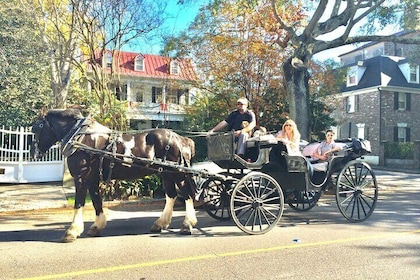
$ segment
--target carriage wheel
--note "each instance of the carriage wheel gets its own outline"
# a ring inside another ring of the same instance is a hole
[[[203,207],[208,214],[213,218],[220,220],[227,220],[231,218],[230,213],[230,195],[229,193],[237,180],[231,179],[225,181],[215,178],[209,178],[203,183],[204,199],[205,203]]]
[[[232,218],[237,226],[243,231],[249,234],[262,234],[267,232],[274,228],[282,216],[284,205],[284,199],[282,189],[275,179],[266,174],[258,172],[251,172],[242,178],[236,185],[233,190],[230,205]]]
[[[346,219],[352,222],[360,222],[365,220],[373,213],[378,197],[378,187],[375,175],[367,163],[358,161],[350,161],[345,166],[338,176],[336,188],[336,199],[339,210]]]
[[[314,207],[317,203],[321,195],[321,193],[317,191],[295,191],[294,193],[293,191],[294,197],[287,201],[286,201],[290,207],[294,210],[299,211],[308,211]]]

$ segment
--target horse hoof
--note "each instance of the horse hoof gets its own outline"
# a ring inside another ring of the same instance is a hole
[[[192,231],[191,227],[187,226],[182,226],[180,230],[180,234],[183,235],[192,235]]]
[[[67,234],[67,233],[62,237],[61,242],[64,243],[71,243],[75,241],[77,237],[73,236],[75,235]]]
[[[161,227],[156,225],[157,224],[153,224],[150,230],[151,233],[161,233],[162,229]]]
[[[90,228],[87,234],[88,234],[88,236],[92,237],[96,237],[100,236],[101,230],[97,229],[99,228],[93,227],[95,228]]]

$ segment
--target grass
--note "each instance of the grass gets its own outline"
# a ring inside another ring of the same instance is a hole
[[[72,205],[70,206],[74,205],[75,201],[75,196],[69,196],[68,195],[67,200],[68,205]],[[84,202],[89,203],[92,201],[89,194],[87,194],[86,199],[87,200]]]

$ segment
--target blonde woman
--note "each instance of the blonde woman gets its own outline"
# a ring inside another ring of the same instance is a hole
[[[296,154],[300,154],[299,145],[301,136],[297,128],[296,124],[293,120],[289,119],[283,124],[282,128],[283,129],[278,132],[277,132],[275,136],[277,140],[283,142],[283,143],[287,148],[288,154],[291,155]]]

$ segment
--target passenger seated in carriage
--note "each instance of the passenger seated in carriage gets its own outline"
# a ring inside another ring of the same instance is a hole
[[[228,131],[234,131],[235,139],[237,143],[237,148],[236,152],[239,156],[243,157],[246,151],[246,142],[256,125],[256,118],[254,112],[248,109],[249,101],[245,98],[239,98],[237,101],[237,109],[231,112],[226,119],[218,123],[215,127],[208,131],[208,133],[212,133],[220,130],[227,126],[228,126]]]
[[[334,132],[330,129],[326,131],[325,138],[318,146],[316,150],[312,155],[312,165],[315,170],[320,171],[326,171],[328,165],[328,161],[330,160],[333,153],[342,150],[342,146],[335,142],[333,138],[334,136]]]
[[[301,155],[299,147],[300,142],[300,138],[301,136],[296,124],[293,120],[289,119],[283,124],[282,129],[275,134],[275,138],[280,141],[286,146],[288,154],[291,155]]]

